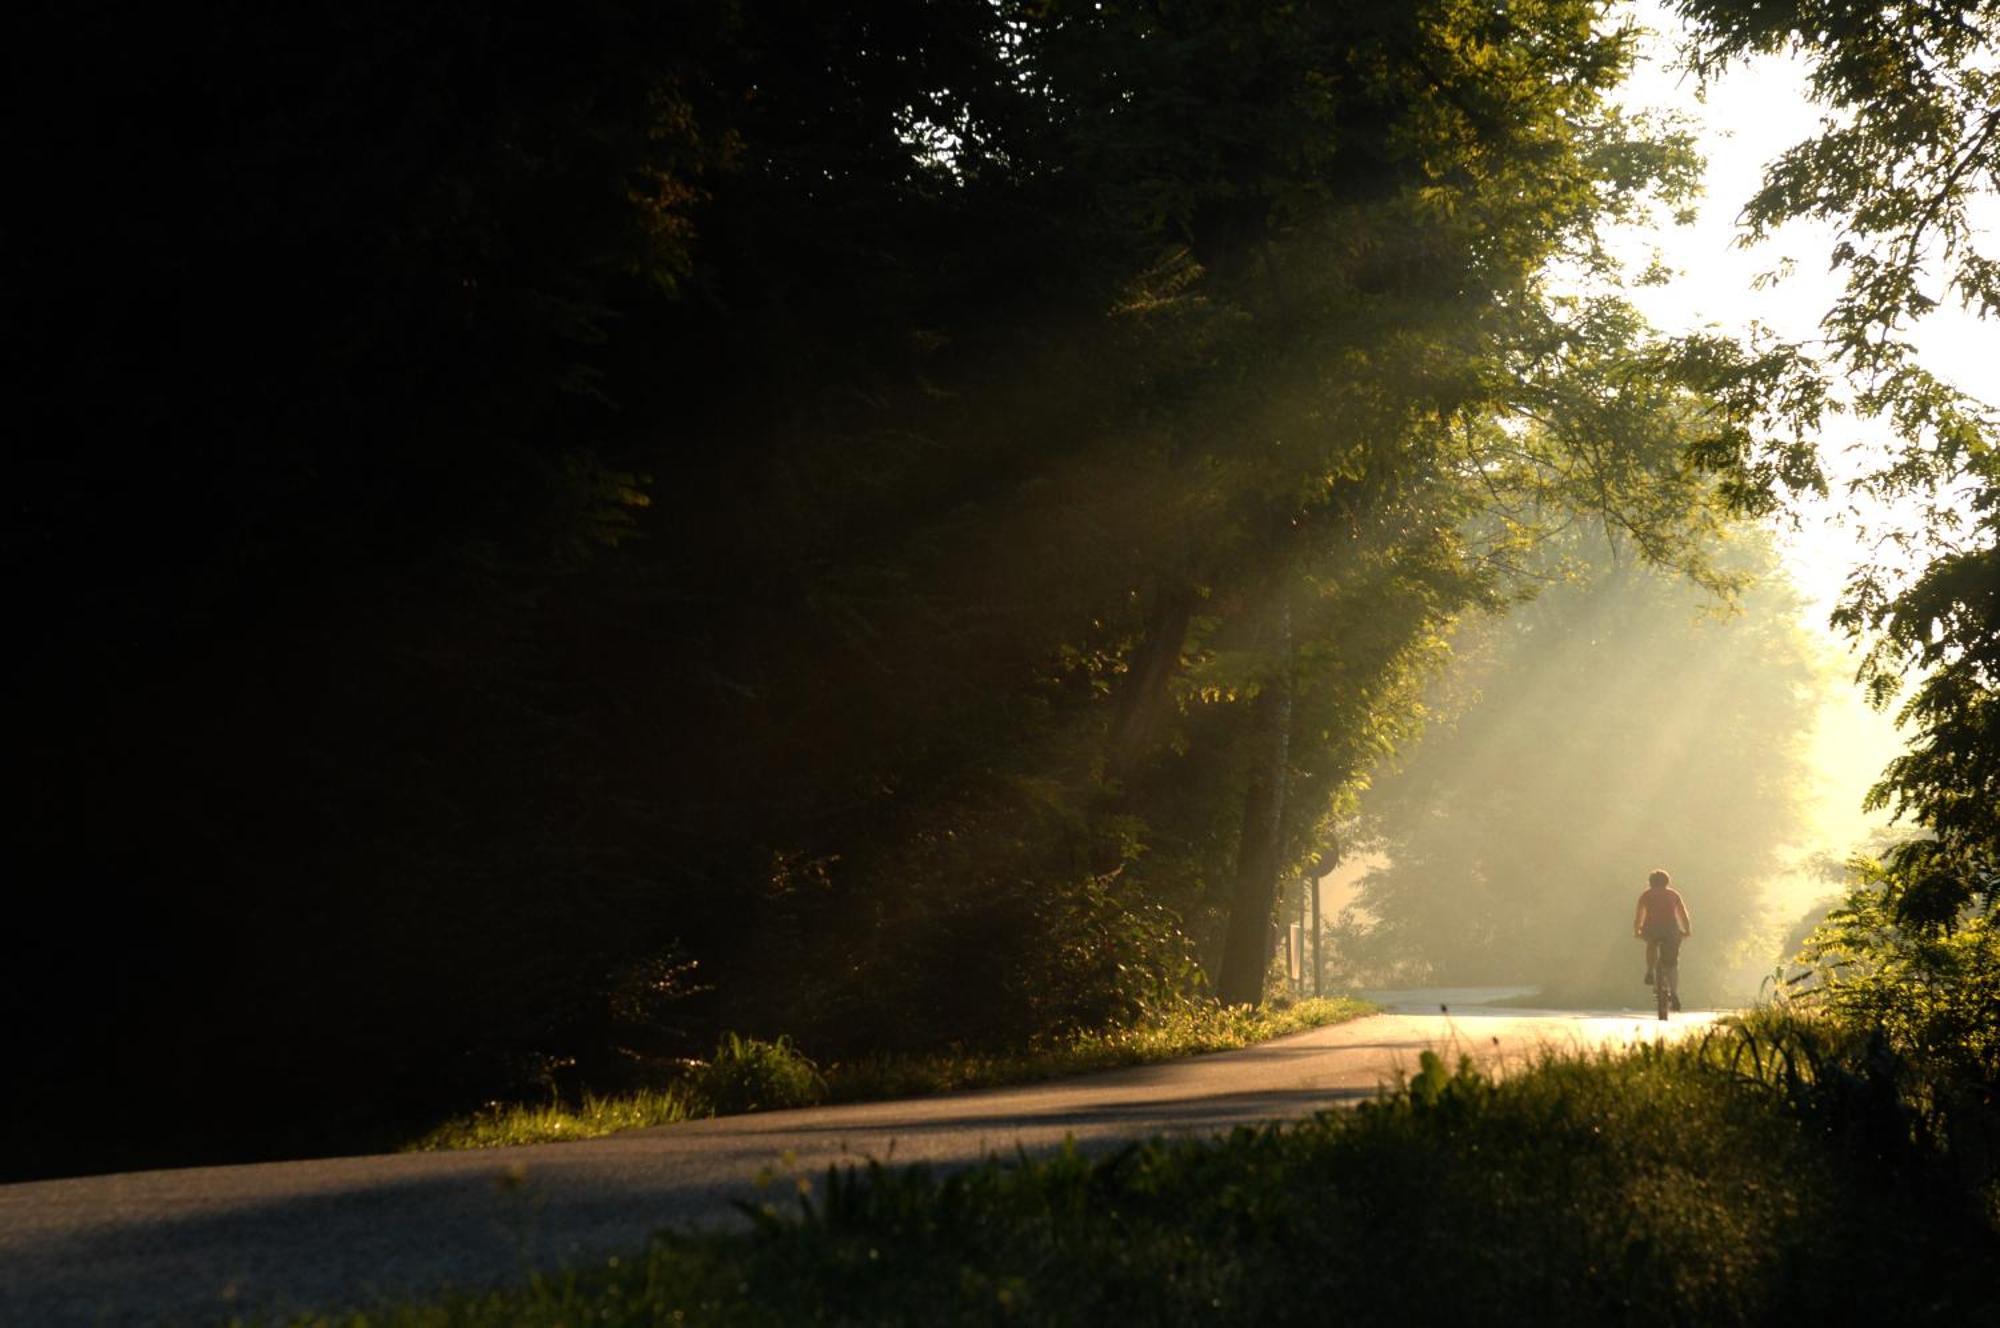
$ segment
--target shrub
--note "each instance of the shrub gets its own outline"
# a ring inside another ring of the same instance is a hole
[[[725,1032],[712,1060],[694,1069],[686,1086],[691,1097],[716,1115],[812,1105],[824,1099],[825,1084],[815,1064],[794,1047],[788,1037],[780,1036],[774,1043]]]
[[[1800,1006],[1825,1012],[1843,1024],[1864,1031],[1880,1030],[1895,1050],[1930,1071],[1990,1084],[2000,1079],[2000,920],[1989,910],[1966,910],[1948,926],[1907,926],[1899,923],[1876,870],[1864,865],[1862,882],[1808,939],[1801,958],[1819,981],[1795,999]]]
[[[1880,1103],[1873,1113],[1884,1124],[1898,1114],[1963,1184],[1988,1192],[1988,1202],[2000,1206],[2000,920],[1990,908],[1966,908],[1947,923],[1905,922],[1882,869],[1863,862],[1860,883],[1808,939],[1801,955],[1810,984],[1791,999],[1795,1008],[1822,1021],[1842,1077],[1817,1076],[1835,1087],[1844,1082],[1872,1086]]]

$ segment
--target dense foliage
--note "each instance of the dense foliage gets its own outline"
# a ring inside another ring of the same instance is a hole
[[[1845,1036],[1895,1060],[1903,1071],[1904,1087],[1925,1122],[1964,1167],[1990,1181],[2000,1180],[2000,926],[1991,910],[1968,911],[1951,930],[1902,923],[1883,887],[1884,867],[1867,862],[1852,890],[1808,938],[1799,955],[1800,970],[1788,979],[1792,1006],[1823,1017]]]
[[[1232,1001],[1260,996],[1277,879],[1309,859],[1360,771],[1404,736],[1453,616],[1518,595],[1525,553],[1552,523],[1600,522],[1649,561],[1722,585],[1704,553],[1718,517],[1687,455],[1746,409],[1677,371],[1611,290],[1595,227],[1685,202],[1694,167],[1684,139],[1610,105],[1631,44],[1592,4],[903,3],[428,3],[397,7],[29,5],[10,41],[8,147],[22,204],[0,239],[13,461],[5,576],[26,643],[8,657],[9,877],[32,890],[48,921],[8,930],[10,1063],[31,1067],[8,1168],[47,1169],[346,1145],[394,1121],[558,1081],[612,1087],[735,1031],[793,1036],[815,1056],[1010,1041],[1127,1018],[1205,981]],[[151,1104],[140,1129],[122,1117],[136,1085]],[[1550,296],[1552,264],[1589,295]]]

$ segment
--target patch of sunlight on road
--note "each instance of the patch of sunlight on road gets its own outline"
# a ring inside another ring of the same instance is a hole
[[[1469,987],[1379,990],[1357,993],[1394,1015],[1435,1019],[1442,1030],[1446,1046],[1457,1045],[1482,1058],[1499,1049],[1505,1054],[1539,1046],[1560,1050],[1607,1050],[1680,1038],[1704,1032],[1734,1010],[1690,1010],[1676,1013],[1662,1022],[1650,1008],[1590,1009],[1535,1007],[1530,1003],[1539,990],[1530,986],[1473,988]]]

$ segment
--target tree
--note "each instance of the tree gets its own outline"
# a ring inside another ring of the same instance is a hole
[[[1910,751],[1890,765],[1868,799],[1907,818],[1921,834],[1892,853],[1884,885],[1906,923],[1946,925],[1971,901],[2000,899],[2000,493],[2000,417],[1924,369],[1909,336],[1911,325],[1948,300],[1989,318],[2000,311],[2000,265],[1973,216],[1974,201],[2000,192],[2000,7],[1988,2],[1856,6],[1820,0],[1749,4],[1730,0],[1681,0],[1691,65],[1708,77],[1757,52],[1791,51],[1807,59],[1813,94],[1828,110],[1821,132],[1768,165],[1763,187],[1744,210],[1749,238],[1794,218],[1812,217],[1840,227],[1830,264],[1845,277],[1844,293],[1826,313],[1824,369],[1802,348],[1773,348],[1788,367],[1764,384],[1775,391],[1766,408],[1795,428],[1791,443],[1774,447],[1743,432],[1716,454],[1749,481],[1743,489],[1754,503],[1819,482],[1797,459],[1833,373],[1850,384],[1855,410],[1888,419],[1901,439],[1900,450],[1860,484],[1880,496],[1913,495],[1927,502],[1923,528],[1897,541],[1926,561],[1910,576],[1885,559],[1857,568],[1834,621],[1869,644],[1860,677],[1880,704],[1898,695],[1912,669],[1920,675],[1899,716],[1912,735]]]
[[[1234,860],[1201,869],[1207,904],[1227,915],[1220,986],[1229,999],[1250,999],[1262,986],[1264,943],[1278,872],[1304,851],[1331,794],[1352,778],[1379,727],[1364,720],[1311,746],[1274,726],[1293,706],[1295,654],[1318,628],[1294,607],[1336,586],[1418,598],[1415,613],[1378,609],[1404,633],[1377,656],[1345,648],[1352,670],[1333,675],[1361,696],[1397,695],[1384,681],[1448,617],[1505,581],[1506,543],[1528,540],[1529,512],[1603,511],[1648,533],[1650,554],[1672,561],[1696,546],[1680,523],[1703,506],[1675,503],[1680,457],[1640,437],[1673,432],[1673,411],[1626,388],[1641,330],[1607,303],[1560,311],[1544,302],[1543,269],[1557,255],[1602,270],[1593,231],[1600,218],[1683,194],[1691,178],[1686,143],[1619,122],[1602,97],[1628,59],[1628,33],[1596,30],[1560,4],[1489,14],[1427,6],[1391,15],[1307,7],[1266,12],[1246,26],[1230,7],[1090,6],[1028,30],[1025,59],[1051,72],[1094,179],[1159,219],[1197,265],[1190,291],[1233,318],[1208,333],[1215,371],[1180,379],[1194,394],[1169,435],[1164,484],[1217,475],[1236,490],[1190,496],[1180,549],[1146,599],[1156,606],[1121,691],[1111,762],[1128,786],[1141,779],[1136,748],[1169,740],[1158,719],[1178,655],[1199,661],[1213,631],[1230,663],[1260,642],[1286,644],[1207,686],[1249,712],[1224,743],[1239,766]],[[1507,493],[1514,517],[1490,510],[1494,546],[1460,535],[1473,508]],[[1547,411],[1538,454],[1494,421]],[[1205,629],[1190,602],[1227,605]],[[1294,761],[1328,781],[1312,788],[1290,777]]]
[[[94,985],[46,946],[20,956],[47,1116],[89,1140],[70,1108],[143,1078],[181,1157],[250,1147],[251,1101],[327,1103],[306,1136],[514,1092],[653,1075],[724,1028],[795,1036],[819,1053],[1014,1040],[1123,1017],[1188,985],[1190,948],[1215,967],[1229,927],[1267,936],[1275,878],[1303,859],[1367,766],[1415,724],[1416,684],[1455,613],[1518,593],[1522,550],[1564,521],[1610,519],[1651,559],[1698,569],[1707,513],[1680,454],[1693,401],[1646,368],[1657,349],[1617,302],[1550,299],[1552,261],[1607,274],[1596,224],[1684,197],[1694,175],[1685,140],[1607,104],[1631,44],[1585,0],[1507,6],[1188,3],[591,3],[571,13],[435,0],[365,23],[334,6],[136,13],[130,25],[35,9],[19,85],[51,131],[21,145],[28,215],[3,238],[24,435],[9,570],[37,648],[9,660],[12,748],[32,793],[13,829],[17,862],[100,948]],[[105,205],[103,163],[130,163],[132,191]]]

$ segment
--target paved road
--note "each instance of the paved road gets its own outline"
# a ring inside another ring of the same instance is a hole
[[[503,1283],[532,1267],[576,1266],[637,1249],[661,1226],[733,1221],[732,1199],[790,1195],[793,1177],[822,1175],[829,1165],[868,1159],[949,1167],[999,1153],[1048,1151],[1070,1138],[1089,1150],[1156,1135],[1204,1135],[1360,1100],[1429,1047],[1466,1052],[1501,1068],[1523,1062],[1539,1044],[1603,1045],[1661,1036],[1657,1021],[1627,1013],[1508,1010],[1467,1004],[1490,993],[1395,993],[1385,1014],[1236,1051],[1016,1088],[698,1121],[591,1141],[455,1153],[376,1156],[150,1172],[0,1186],[0,1325],[201,1324],[237,1313],[362,1303],[379,1295]],[[1703,1026],[1711,1016],[1692,1012],[1666,1026],[1676,1033]],[[760,1189],[759,1172],[778,1180]]]

